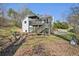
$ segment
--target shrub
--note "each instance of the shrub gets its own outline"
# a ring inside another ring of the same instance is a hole
[[[64,22],[58,22],[60,21],[54,23],[54,28],[63,29],[68,29],[68,24]]]

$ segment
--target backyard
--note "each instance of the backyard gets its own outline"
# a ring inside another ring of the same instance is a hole
[[[50,36],[42,35],[38,35],[30,33],[28,34],[22,33],[20,28],[16,27],[10,27],[12,28],[9,27],[7,28],[0,29],[0,33],[3,33],[1,34],[0,35],[1,39],[0,40],[1,43],[0,44],[0,49],[1,51],[7,48],[7,49],[9,50],[9,54],[8,52],[4,52],[6,56],[7,55],[24,56],[27,55],[33,56],[36,55],[40,55],[44,56],[42,55],[47,56],[56,56],[71,55],[79,55],[79,46],[77,45],[78,46],[73,46],[69,44],[69,42],[71,38],[71,36],[69,32],[68,34],[64,36],[65,35],[60,36],[56,35],[48,35]],[[16,40],[15,37],[12,36],[13,31],[14,32],[17,32],[17,29],[19,33],[22,34],[24,35],[22,36],[26,36],[24,43],[23,42],[20,46],[18,43],[18,41],[21,42],[21,40]],[[11,51],[10,53],[10,49],[11,50],[15,51],[14,52],[14,53]],[[14,44],[13,46],[12,44],[14,43],[12,42],[17,42],[15,43]],[[6,47],[10,46],[11,45],[11,47],[8,48]],[[2,42],[4,44],[1,44]],[[15,44],[17,44],[16,46]]]
[[[66,56],[71,55],[69,56],[75,55],[79,55],[79,46],[73,46],[69,44],[69,42],[63,39],[53,35],[49,35],[51,36],[29,36],[26,42],[22,44],[22,46],[18,49],[14,55],[19,55],[17,56],[21,55],[19,56],[25,55],[23,56],[28,55],[33,56],[31,55],[36,55],[41,56],[39,55],[44,56],[64,56],[65,55]]]
[[[39,4],[33,4],[29,3],[29,4],[24,3],[26,4],[18,3],[20,4],[14,3],[8,4],[3,3],[1,4],[0,5],[0,56],[79,56],[79,5],[77,6],[75,6],[75,4],[60,4],[62,3],[57,4],[49,3],[51,4],[46,3],[46,4],[37,3]],[[50,7],[51,5],[52,7],[52,8]],[[64,11],[64,12],[60,12],[63,11]],[[70,11],[68,12],[65,11]],[[72,6],[74,5],[74,7]],[[40,7],[41,6],[43,7]],[[65,15],[66,14],[68,15]],[[76,38],[73,38],[74,37]]]

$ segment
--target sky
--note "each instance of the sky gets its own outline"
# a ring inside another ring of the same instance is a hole
[[[9,4],[5,4],[7,9],[12,8],[19,12],[21,8],[22,9],[24,7],[28,8],[33,12],[36,14],[45,15],[49,15],[53,17],[54,17],[55,20],[62,20],[66,15],[67,14],[69,13],[70,6],[71,7],[78,4],[73,3],[30,3],[24,4],[20,3],[22,4],[18,3],[20,4],[14,3],[7,3]]]

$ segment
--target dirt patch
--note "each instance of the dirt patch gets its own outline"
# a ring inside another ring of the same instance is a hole
[[[63,41],[59,41],[51,43],[46,45],[47,47],[47,49],[51,55],[52,57],[52,55],[57,56],[68,56],[75,55],[79,55],[79,49],[78,51],[79,47],[74,47],[70,45],[69,44],[69,43],[62,40]]]
[[[44,37],[40,36],[42,37],[35,36],[37,37],[32,36],[34,37],[30,37],[30,39],[26,42],[19,48],[15,54],[15,56],[27,56],[25,55],[32,56],[41,56],[39,55],[44,56],[70,56],[77,55],[75,56],[79,55],[79,46],[77,46],[75,47],[70,45],[69,42],[55,36],[44,36],[46,37],[42,36]]]

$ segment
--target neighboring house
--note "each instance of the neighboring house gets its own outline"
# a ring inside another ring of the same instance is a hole
[[[51,33],[51,29],[52,17],[50,16],[39,16],[33,15],[29,15],[26,17],[25,18],[22,22],[22,31],[25,32],[30,32],[37,33],[40,34],[38,33],[46,34],[50,34]]]

